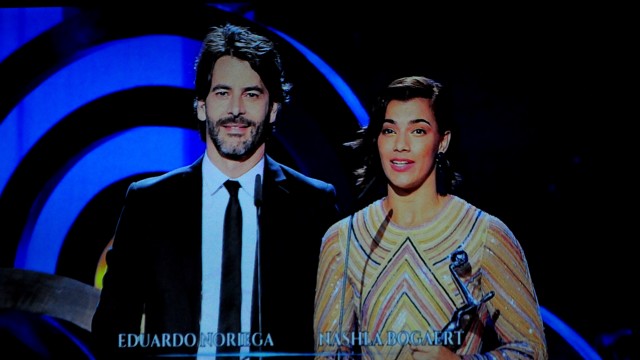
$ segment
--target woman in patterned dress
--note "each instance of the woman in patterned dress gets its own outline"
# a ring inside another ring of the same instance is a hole
[[[395,80],[384,89],[375,104],[369,124],[362,132],[362,138],[353,144],[365,155],[364,167],[358,170],[360,184],[365,194],[382,182],[385,191],[359,210],[331,226],[323,237],[317,280],[314,320],[316,359],[330,359],[350,356],[368,359],[547,359],[546,341],[537,298],[523,250],[512,232],[501,220],[485,212],[452,193],[460,178],[450,167],[445,155],[451,139],[452,120],[450,96],[440,84],[426,77],[412,76]]]

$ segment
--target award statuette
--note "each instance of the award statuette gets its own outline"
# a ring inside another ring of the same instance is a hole
[[[471,269],[468,259],[467,253],[463,249],[458,249],[450,255],[451,262],[449,266],[450,271],[455,282],[465,300],[465,304],[454,312],[451,319],[447,325],[443,328],[442,332],[458,332],[462,331],[462,339],[460,342],[447,345],[453,352],[462,345],[472,319],[478,316],[478,310],[480,305],[493,298],[496,292],[492,291],[483,296],[481,300],[474,299],[472,295],[461,280],[460,276],[470,271]]]

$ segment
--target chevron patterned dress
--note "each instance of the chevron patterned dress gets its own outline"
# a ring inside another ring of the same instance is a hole
[[[333,225],[326,233],[322,245],[317,279],[316,306],[314,317],[317,359],[335,358],[338,351],[355,352],[359,359],[411,359],[410,345],[446,345],[466,359],[547,359],[547,352],[540,310],[526,260],[520,244],[502,221],[455,196],[451,196],[442,212],[429,222],[415,228],[403,228],[393,223],[381,199]],[[464,331],[448,331],[447,326],[457,309],[463,308],[472,301],[478,306]],[[462,249],[469,259],[464,271],[453,272],[451,254]],[[479,301],[491,292],[495,295],[486,301]]]

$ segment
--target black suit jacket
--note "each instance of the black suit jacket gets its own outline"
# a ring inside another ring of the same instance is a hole
[[[198,347],[186,344],[178,348],[180,337],[198,335],[201,309],[202,255],[202,156],[195,163],[163,175],[139,181],[130,185],[116,231],[113,245],[107,256],[107,271],[104,277],[100,301],[93,318],[92,331],[96,355],[113,356],[112,351],[116,350],[137,355],[168,352],[195,353]],[[263,199],[259,222],[260,234],[261,328],[253,321],[252,332],[262,332],[263,337],[270,336],[273,344],[254,351],[313,353],[313,315],[316,278],[321,240],[324,233],[339,218],[334,185],[308,177],[266,156],[262,193]],[[169,346],[156,341],[153,335],[176,334]],[[132,334],[139,334],[142,313],[145,317],[145,333],[149,335],[136,340]],[[253,320],[258,318],[258,306],[253,306]],[[193,338],[184,338],[185,344]]]

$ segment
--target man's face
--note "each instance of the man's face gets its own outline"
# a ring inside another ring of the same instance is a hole
[[[205,100],[199,102],[197,111],[199,120],[207,120],[207,132],[209,139],[222,157],[235,160],[241,160],[249,158],[266,140],[268,123],[274,121],[277,110],[277,106],[270,107],[269,93],[258,74],[250,67],[249,63],[230,56],[223,56],[213,66],[211,88]]]

